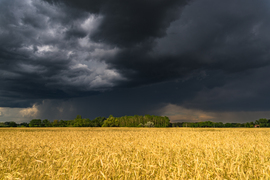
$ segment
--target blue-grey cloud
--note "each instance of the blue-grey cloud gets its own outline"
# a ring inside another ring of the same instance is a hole
[[[159,1],[114,1],[102,0],[98,1],[72,0],[39,0],[35,1],[25,0],[21,1],[17,0],[12,1],[4,0],[0,2],[0,20],[0,107],[30,107],[34,104],[50,111],[42,101],[53,102],[48,106],[56,109],[52,116],[58,113],[57,107],[68,101],[69,106],[76,106],[74,113],[108,115],[109,114],[141,114],[151,112],[170,104],[186,108],[220,112],[225,111],[266,111],[270,108],[268,94],[270,87],[267,78],[269,74],[270,52],[270,37],[268,32],[270,24],[269,4],[267,0],[257,1],[247,0],[209,1],[187,0]],[[45,110],[38,109],[42,117],[46,114]]]

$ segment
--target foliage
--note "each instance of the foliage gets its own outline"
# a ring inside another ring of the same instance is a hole
[[[17,124],[16,122],[8,122],[0,123],[0,127],[148,127],[147,123],[151,121],[154,125],[154,127],[213,127],[219,128],[224,127],[228,128],[233,127],[243,127],[252,128],[256,125],[259,125],[261,127],[270,127],[270,119],[263,118],[259,119],[254,122],[240,123],[227,123],[206,121],[202,122],[180,122],[170,123],[169,117],[163,116],[165,117],[159,116],[149,115],[141,116],[137,115],[131,116],[113,117],[111,114],[107,120],[105,117],[98,117],[93,120],[86,118],[83,119],[81,115],[77,115],[75,119],[71,120],[55,120],[52,122],[47,119],[42,120],[40,119],[33,119],[28,123],[24,122],[24,123]]]
[[[119,122],[117,118],[116,118],[111,115],[110,115],[108,119],[103,122],[105,123],[101,126],[104,127],[119,127]]]
[[[140,116],[138,115],[131,116],[113,117],[112,115],[105,121],[104,122],[103,127],[143,127],[147,122],[151,122],[153,123],[155,127],[169,127],[170,125],[170,121],[168,117],[157,116],[151,115]]]
[[[29,124],[29,127],[41,127],[42,126],[42,122],[41,119],[32,119]]]
[[[270,123],[269,120],[265,119],[266,118],[262,118],[260,119],[255,121],[256,126],[257,125],[260,125],[260,127],[270,127]]]
[[[41,126],[44,127],[52,127],[52,126],[51,122],[47,119],[44,119],[42,122]]]
[[[0,127],[10,127],[4,123],[0,123]]]
[[[42,120],[38,119],[34,119],[30,121],[29,126],[32,127],[101,127],[106,119],[105,117],[98,117],[91,121],[90,119],[82,119],[82,116],[78,114],[74,120],[57,120],[57,119],[52,122],[46,119]],[[27,127],[27,122],[26,124],[23,124],[21,125]]]
[[[270,120],[268,120],[264,118],[258,120],[256,120],[255,123],[251,122],[245,123],[227,123],[223,124],[222,122],[213,122],[209,121],[201,122],[193,122],[195,123],[187,122],[180,122],[172,123],[171,127],[218,127],[227,127],[225,128],[234,127],[243,127],[252,128],[256,125],[260,125],[260,127],[270,127]]]
[[[12,120],[9,124],[9,127],[17,127],[17,123],[16,123],[13,121]]]
[[[154,127],[154,123],[150,121],[148,121],[145,125],[144,123],[144,127]]]
[[[105,117],[99,117],[95,118],[95,119],[91,121],[91,127],[102,127],[103,124],[106,119]]]
[[[21,127],[29,127],[29,124],[25,122],[21,123],[18,125]]]
[[[143,127],[145,126],[141,123],[137,126],[139,127]]]

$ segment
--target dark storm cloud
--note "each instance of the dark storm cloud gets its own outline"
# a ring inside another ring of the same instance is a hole
[[[154,82],[167,81],[171,79],[189,79],[194,76],[199,79],[190,81],[188,84],[180,83],[180,86],[187,86],[177,92],[165,91],[163,95],[157,96],[161,102],[166,102],[197,109],[224,111],[259,110],[265,110],[269,109],[269,99],[267,93],[270,87],[268,81],[258,74],[263,74],[268,77],[267,73],[270,61],[270,55],[269,51],[270,43],[270,38],[268,32],[270,25],[269,2],[265,1],[256,2],[252,1],[194,1],[185,7],[180,18],[172,23],[167,30],[167,35],[161,38],[156,39],[154,45],[144,51],[140,50],[141,47],[136,47],[124,50],[116,56],[111,65],[130,78],[133,85],[137,85],[141,83],[150,84]],[[195,85],[197,92],[191,94],[187,91],[193,91]],[[183,101],[182,96],[189,97]],[[164,100],[162,96],[171,98]],[[167,88],[175,88],[172,85]]]
[[[269,106],[267,95],[270,85],[264,77],[268,77],[270,59],[270,36],[268,32],[270,28],[270,3],[265,0],[259,1],[245,0],[233,1],[212,0],[198,1],[174,0],[170,1],[160,0],[117,1],[102,0],[96,1],[76,0],[53,0],[21,1],[17,0],[11,1],[5,0],[0,2],[0,79],[1,83],[0,96],[0,106],[11,107],[25,107],[45,99],[61,99],[51,102],[66,100],[70,98],[94,95],[88,98],[91,103],[87,101],[68,101],[86,113],[88,105],[94,113],[107,114],[112,111],[116,114],[145,113],[155,110],[165,104],[174,104],[182,107],[216,111],[267,110]]]
[[[186,0],[175,0],[167,1],[161,0],[157,1],[149,0],[125,1],[117,0],[113,1],[107,0],[92,1],[90,2],[86,0],[44,0],[51,3],[59,5],[63,3],[71,7],[76,7],[91,13],[103,15],[102,21],[97,30],[91,36],[92,39],[98,42],[102,42],[109,43],[115,46],[124,47],[128,47],[140,44],[146,41],[152,40],[158,37],[163,37],[166,33],[166,29],[170,24],[174,20],[178,17],[180,9],[179,8],[186,4]]]
[[[182,54],[192,58],[188,67],[192,64],[200,64],[200,68],[205,71],[205,75],[196,85],[202,87],[198,94],[187,100],[175,102],[177,104],[192,108],[208,110],[227,111],[238,111],[249,110],[256,111],[260,110],[265,111],[269,108],[269,99],[266,92],[270,89],[269,81],[263,77],[268,77],[270,58],[269,48],[270,46],[270,37],[267,32],[270,28],[269,1],[262,1],[258,2],[252,1],[195,1],[189,6],[187,6],[180,19],[172,23],[167,32],[167,36],[158,40],[158,45],[154,48],[156,53],[160,56],[170,55],[180,58],[177,60],[184,61],[188,59],[182,58]]]
[[[200,1],[194,1],[191,4],[186,6],[180,18],[176,21],[172,22],[170,26],[167,30],[167,35],[162,38],[156,39],[156,44],[150,47],[135,47],[131,49],[124,50],[116,56],[114,61],[112,62],[112,66],[127,72],[127,76],[132,76],[130,72],[135,73],[138,81],[155,80],[159,81],[183,77],[188,75],[195,70],[219,70],[228,73],[235,73],[269,65],[269,54],[268,47],[270,47],[270,38],[267,32],[270,29],[269,24],[269,3],[266,1],[255,2],[255,1]]]
[[[168,2],[162,1],[155,2],[151,1],[121,2],[102,1],[87,3],[84,1],[60,1],[49,1],[52,2],[61,2],[73,7],[76,7],[92,13],[102,14],[104,17],[95,32],[91,35],[91,39],[99,42],[101,41],[122,48],[117,55],[106,60],[110,67],[118,69],[123,75],[129,79],[126,86],[134,86],[181,78],[191,75],[193,71],[218,69],[230,73],[238,72],[269,65],[269,35],[266,34],[269,27],[269,3],[266,1],[254,2],[256,1],[203,1],[193,1],[186,5],[182,13],[181,5],[185,5],[186,1],[172,1]]]
[[[97,42],[102,42],[121,48],[118,54],[105,60],[109,64],[111,68],[116,68],[122,75],[130,80],[119,86],[134,86],[151,83],[160,82],[177,77],[178,78],[188,74],[193,70],[198,68],[199,65],[188,67],[184,64],[189,64],[188,60],[183,61],[179,61],[179,57],[167,56],[153,57],[153,55],[149,54],[152,50],[156,43],[156,39],[166,36],[166,31],[167,29],[173,21],[180,17],[183,7],[189,2],[185,0],[161,1],[107,1],[92,1],[90,2],[83,0],[76,1],[48,0],[47,1],[55,5],[59,5],[64,4],[68,6],[77,8],[91,13],[98,14],[102,16],[101,22],[94,32],[90,36],[91,39]],[[184,57],[188,59],[193,57]],[[158,70],[163,67],[162,71]]]
[[[84,44],[83,40],[88,34],[87,26],[91,21],[91,14],[79,11],[76,9],[65,6],[60,7],[52,6],[47,3],[39,1],[1,1],[0,12],[1,10],[0,23],[0,72],[1,88],[0,106],[5,107],[27,107],[34,103],[47,99],[59,99],[96,94],[101,89],[111,87],[113,83],[117,80],[118,75],[106,69],[106,64],[98,63],[89,58],[89,52],[96,50],[101,50],[106,49],[106,46],[92,44],[87,41]]]

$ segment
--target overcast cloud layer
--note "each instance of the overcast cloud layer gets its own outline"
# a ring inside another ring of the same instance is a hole
[[[251,0],[221,0],[189,1],[185,0],[157,1],[150,0],[122,1],[98,0],[94,1],[78,0],[0,0],[0,108],[0,121],[10,120],[21,121],[33,118],[66,119],[71,119],[77,114],[81,114],[85,117],[107,116],[111,114],[116,116],[152,113],[160,115],[168,115],[173,121],[196,121],[207,120],[229,122],[252,121],[256,118],[270,118],[270,82],[268,78],[270,74],[270,33],[270,4],[268,0],[255,1]]]

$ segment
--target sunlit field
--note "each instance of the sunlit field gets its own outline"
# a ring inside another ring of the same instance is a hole
[[[2,128],[0,131],[0,179],[270,179],[270,129],[243,129],[239,128],[235,129],[207,129],[203,128],[199,129],[183,128],[12,128]]]

